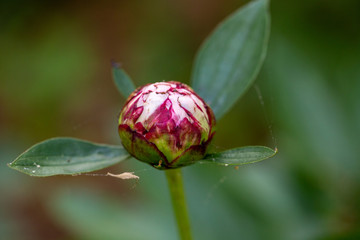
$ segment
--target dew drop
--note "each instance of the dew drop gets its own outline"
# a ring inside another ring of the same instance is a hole
[[[226,167],[230,165],[228,164],[223,165],[226,166]]]
[[[37,168],[40,168],[40,165],[36,165]]]
[[[32,173],[35,173],[35,170],[32,170]]]

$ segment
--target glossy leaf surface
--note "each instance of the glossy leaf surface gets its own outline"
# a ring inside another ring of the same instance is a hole
[[[253,163],[267,159],[274,156],[278,151],[267,147],[261,146],[248,146],[244,147],[236,148],[221,152],[209,154],[200,162],[209,162],[218,164],[223,165],[241,165],[246,164]]]
[[[127,73],[121,68],[120,64],[114,62],[113,64],[112,71],[114,81],[116,86],[118,90],[126,100],[128,97],[136,88],[133,82]]]
[[[223,21],[205,41],[197,54],[192,75],[192,86],[197,93],[208,103],[213,110],[217,119],[221,118],[247,90],[255,79],[265,58],[270,27],[270,20],[268,12],[268,5],[267,0],[257,0],[251,2],[231,15]]]
[[[126,150],[121,146],[114,146],[102,144],[97,144],[73,138],[53,138],[39,143],[31,147],[23,153],[11,163],[9,165],[11,168],[32,176],[47,176],[69,174],[71,175],[80,173],[93,171],[108,167],[124,160],[130,157]]]

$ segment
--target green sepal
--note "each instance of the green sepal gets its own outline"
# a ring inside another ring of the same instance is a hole
[[[126,150],[136,159],[149,164],[155,168],[160,170],[173,169],[183,167],[194,163],[200,160],[204,157],[207,148],[214,134],[210,138],[207,142],[197,145],[192,146],[187,149],[180,155],[172,161],[170,162],[162,152],[158,148],[154,143],[150,142],[143,136],[135,131],[131,130],[130,126],[124,125],[119,125],[119,134],[123,145]]]
[[[163,169],[167,165],[167,161],[165,156],[160,152],[154,143],[149,142],[141,135],[131,130],[128,126],[124,126],[120,125],[119,128],[119,133],[121,140],[122,138],[122,143],[125,149],[135,158],[141,161],[149,164],[154,167],[158,169]]]
[[[201,145],[197,145],[189,148],[184,152],[176,159],[171,163],[171,169],[176,168],[187,166],[195,163],[203,158],[205,154],[206,147]]]

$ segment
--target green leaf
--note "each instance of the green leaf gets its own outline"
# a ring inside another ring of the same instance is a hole
[[[270,19],[268,11],[268,4],[267,0],[257,0],[251,2],[231,15],[221,23],[205,41],[197,54],[194,65],[192,76],[192,86],[197,93],[208,103],[213,110],[217,119],[220,119],[248,89],[255,79],[265,58],[270,30]]]
[[[133,82],[129,76],[120,66],[120,64],[113,62],[112,72],[114,81],[117,88],[120,93],[122,94],[124,98],[128,98],[128,97],[136,88]]]
[[[114,146],[102,144],[97,144],[73,138],[65,138],[54,138],[38,143],[27,150],[18,157],[11,163],[7,166],[24,173],[33,176],[48,176],[64,174],[76,174],[84,172],[88,172],[105,168],[122,161],[130,157],[127,151],[121,146]]]
[[[277,153],[277,149],[274,150],[270,148],[262,146],[247,146],[245,147],[236,148],[221,152],[206,155],[205,158],[200,162],[208,162],[215,163],[221,165],[240,165],[258,162],[272,157]]]

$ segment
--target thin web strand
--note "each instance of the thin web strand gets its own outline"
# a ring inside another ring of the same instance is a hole
[[[268,125],[268,129],[274,146],[275,151],[277,151],[278,147],[277,146],[277,140],[274,134],[273,127],[273,122],[272,120],[270,121],[269,115],[267,111],[266,112],[266,108],[262,93],[261,92],[260,87],[256,84],[255,83],[254,87],[258,97],[260,104],[261,105],[265,120],[267,125]],[[271,119],[273,119],[272,117]],[[272,101],[271,102],[272,104]]]

